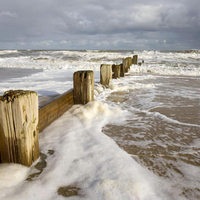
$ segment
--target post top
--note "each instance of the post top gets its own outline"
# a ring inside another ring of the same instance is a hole
[[[14,99],[20,96],[21,96],[33,93],[37,94],[37,93],[33,91],[23,90],[11,90],[4,92],[3,96],[0,96],[0,100],[3,101],[10,102],[14,101]]]
[[[112,64],[101,64],[101,67],[106,66],[112,66]]]
[[[75,72],[74,73],[74,74],[79,73],[85,73],[85,72],[89,73],[93,73],[93,70],[80,70]]]

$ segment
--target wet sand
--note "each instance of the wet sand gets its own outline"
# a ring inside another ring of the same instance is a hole
[[[195,177],[195,172],[200,166],[200,115],[199,82],[199,78],[193,77],[178,78],[174,77],[160,77],[150,80],[143,80],[142,83],[150,84],[148,83],[159,84],[153,89],[145,89],[133,90],[126,93],[122,92],[115,92],[106,99],[109,101],[124,103],[128,107],[137,109],[130,110],[132,117],[121,124],[108,124],[103,128],[103,132],[115,140],[119,146],[132,155],[135,160],[146,167],[157,175],[169,180],[177,190],[181,190],[183,195],[188,199],[200,199],[199,179]]]

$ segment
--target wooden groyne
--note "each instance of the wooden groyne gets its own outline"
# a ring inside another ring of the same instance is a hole
[[[1,163],[19,163],[24,165],[29,166],[39,157],[39,150],[38,119],[38,94],[32,91],[26,91],[19,90],[15,91],[11,91],[5,92],[3,96],[0,99],[0,141]]]
[[[73,74],[74,91],[74,103],[77,104],[85,104],[89,102],[94,100],[94,72],[92,71],[78,71]]]
[[[74,106],[74,91],[75,90],[71,89],[55,99],[39,107],[39,122],[38,124],[39,132],[41,132],[47,127],[54,121],[64,114],[73,104]]]
[[[75,104],[85,104],[94,100],[94,72],[90,70],[88,71],[78,71],[73,74],[73,88],[56,98],[38,107],[38,96],[36,92],[19,90],[13,91],[11,90],[4,93],[0,98],[0,158],[2,163],[17,163],[29,166],[39,157],[39,132],[41,132],[57,119],[61,116]],[[131,64],[137,64],[138,56],[134,54],[133,58],[129,57],[123,59],[121,64],[115,65],[102,64],[100,67],[100,83],[106,87],[108,87],[112,78],[117,78],[124,77],[125,73],[129,71]]]

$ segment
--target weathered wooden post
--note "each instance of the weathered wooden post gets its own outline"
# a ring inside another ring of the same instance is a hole
[[[73,76],[74,86],[74,103],[77,104],[85,104],[89,102],[94,100],[94,72],[90,70],[91,71],[79,71],[75,72]]]
[[[112,78],[112,65],[106,64],[102,64],[100,68],[100,83],[105,86],[108,87],[109,85],[109,83]]]
[[[127,58],[124,58],[123,60],[123,64],[125,72],[126,74],[128,71],[128,62]]]
[[[126,57],[128,58],[123,59],[123,63],[125,71],[126,72],[128,72],[130,68],[130,67],[132,64],[132,58],[130,57]]]
[[[14,91],[10,90],[12,91],[5,92],[3,96],[0,96],[0,141],[1,163],[17,163],[29,166],[39,157],[39,145],[38,138],[39,140],[38,131],[38,94],[32,91],[28,91],[18,90]]]
[[[121,66],[119,65],[112,65],[112,71],[113,75],[112,73],[112,78],[116,79],[121,77],[120,76]]]
[[[128,69],[130,69],[130,67],[132,64],[132,58],[130,57],[127,58],[128,65]]]
[[[124,67],[123,63],[121,64],[120,65],[121,68],[120,73],[120,77],[124,77],[125,70]]]
[[[133,57],[132,64],[137,65],[138,59],[138,55],[134,55]]]

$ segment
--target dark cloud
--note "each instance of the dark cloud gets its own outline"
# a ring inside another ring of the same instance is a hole
[[[198,34],[200,31],[200,0],[179,0],[175,1],[169,0],[168,1],[160,0],[149,1],[145,0],[119,0],[111,1],[103,0],[99,1],[95,0],[75,0],[71,1],[61,0],[32,0],[28,1],[24,0],[1,0],[0,15],[0,48],[4,49],[13,48],[34,48],[78,49],[184,49],[199,48],[200,44],[200,40]]]

